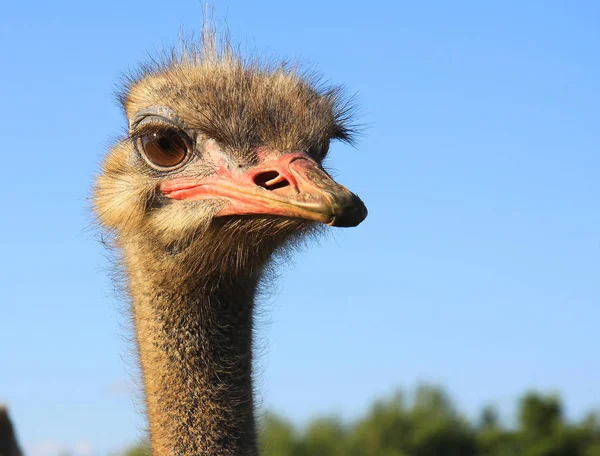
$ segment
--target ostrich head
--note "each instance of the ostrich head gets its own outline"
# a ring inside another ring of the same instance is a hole
[[[181,253],[201,239],[203,254],[194,259],[204,269],[216,261],[229,269],[241,264],[240,255],[265,259],[294,233],[303,233],[320,223],[335,226],[356,226],[367,216],[366,208],[358,197],[332,179],[321,166],[332,140],[350,141],[352,132],[348,123],[350,110],[336,88],[323,88],[287,67],[267,68],[258,64],[245,62],[228,49],[218,53],[205,44],[202,50],[190,50],[164,64],[147,68],[141,75],[130,80],[121,98],[128,121],[128,135],[109,152],[97,182],[95,200],[101,223],[116,231],[121,242],[134,239],[144,240],[146,246],[172,253]]]

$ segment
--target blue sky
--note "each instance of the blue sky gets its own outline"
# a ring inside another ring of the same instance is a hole
[[[600,5],[591,1],[474,2],[242,1],[218,0],[216,16],[226,22],[243,49],[301,61],[318,68],[334,83],[345,83],[361,105],[361,122],[369,126],[356,148],[335,144],[330,162],[340,181],[359,193],[370,209],[369,217],[358,229],[340,230],[295,257],[262,307],[258,372],[262,404],[301,423],[318,414],[334,412],[349,419],[362,413],[373,398],[425,381],[443,384],[468,414],[489,402],[498,405],[508,421],[515,399],[528,388],[560,392],[573,419],[600,405],[600,369],[597,358],[600,311],[600,128]],[[136,373],[127,321],[110,282],[110,264],[92,226],[88,196],[106,146],[126,125],[112,95],[120,75],[163,46],[176,43],[180,30],[199,31],[202,11],[197,2],[148,2],[11,2],[4,6],[0,21],[0,82],[3,168],[1,241],[4,261],[0,263],[0,399],[9,403],[23,445],[32,456],[53,456],[67,448],[77,456],[113,454],[138,439],[144,428],[132,381]]]

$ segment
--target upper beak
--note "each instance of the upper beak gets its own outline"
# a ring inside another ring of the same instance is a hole
[[[232,171],[221,161],[218,173],[208,178],[177,178],[163,182],[159,188],[165,196],[175,199],[185,199],[218,198],[227,200],[228,204],[217,214],[218,216],[259,214],[285,216],[321,222],[331,226],[346,227],[356,226],[364,220],[367,215],[367,209],[359,197],[332,179],[313,159],[302,153],[290,153],[274,157],[270,157],[253,167],[242,172]]]

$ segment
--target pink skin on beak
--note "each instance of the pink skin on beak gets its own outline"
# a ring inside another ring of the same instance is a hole
[[[304,153],[296,152],[280,155],[263,150],[259,153],[260,163],[252,168],[237,172],[228,167],[221,156],[218,160],[218,173],[206,178],[183,177],[164,181],[160,186],[160,190],[166,197],[177,200],[211,198],[225,199],[229,203],[216,215],[220,216],[235,215],[269,215],[299,218],[342,227],[356,226],[363,221],[367,214],[366,208],[360,199],[346,188],[336,183],[314,160]]]

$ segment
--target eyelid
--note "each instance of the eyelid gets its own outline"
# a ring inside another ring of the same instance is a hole
[[[156,133],[173,133],[182,136],[185,141],[192,147],[195,142],[194,139],[194,132],[185,129],[167,119],[156,116],[149,116],[136,123],[129,134],[129,140],[134,141],[141,139],[143,136]]]
[[[171,130],[178,131],[183,131],[182,127],[168,119],[158,116],[147,116],[132,124],[130,131],[130,137],[136,137],[156,130],[163,131]]]
[[[138,139],[143,136],[155,133],[159,133],[174,132],[178,133],[182,131],[181,129],[175,126],[169,125],[161,121],[154,121],[149,120],[138,125],[137,125],[135,129],[131,131],[129,135],[130,139]]]
[[[167,123],[172,124],[180,128],[186,130],[186,123],[168,107],[164,106],[149,106],[151,107],[144,108],[140,110],[132,117],[129,128],[131,132],[136,129],[139,124],[150,118],[159,119]]]

